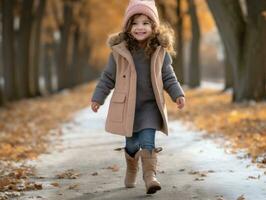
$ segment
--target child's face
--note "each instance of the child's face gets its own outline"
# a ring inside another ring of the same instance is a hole
[[[132,27],[130,32],[131,34],[137,41],[142,42],[144,41],[151,36],[152,32],[152,26],[151,22],[147,16],[145,15],[140,15],[135,17],[132,23]]]

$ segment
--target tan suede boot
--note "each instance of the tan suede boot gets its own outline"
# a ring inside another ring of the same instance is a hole
[[[143,177],[146,187],[146,193],[148,194],[152,194],[161,189],[160,182],[156,179],[156,175],[157,157],[157,153],[155,149],[151,152],[149,150],[143,149],[140,154],[142,163]]]
[[[134,188],[136,185],[136,181],[137,173],[139,169],[138,163],[139,157],[139,153],[140,151],[137,152],[134,157],[132,157],[128,154],[127,153],[125,149],[125,155],[127,166],[125,178],[124,182],[125,186],[125,187],[130,188]]]

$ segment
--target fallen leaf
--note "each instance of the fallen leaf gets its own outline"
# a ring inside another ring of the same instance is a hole
[[[238,197],[237,200],[245,200],[245,199],[244,195],[242,195]]]
[[[194,181],[204,181],[204,179],[202,178],[195,178]]]
[[[125,148],[120,148],[122,147],[118,148],[115,148],[114,151],[121,151]]]
[[[55,182],[51,183],[51,185],[55,187],[59,187],[59,183]]]
[[[1,178],[0,181],[0,189],[5,187],[6,186],[10,184],[10,178],[9,180],[6,176],[5,178]]]
[[[248,176],[248,179],[258,179],[258,177],[252,176]]]
[[[192,175],[199,174],[199,171],[195,171],[191,170],[192,171],[187,172]]]
[[[97,176],[98,174],[98,172],[95,172],[90,175],[94,176]]]
[[[76,172],[72,169],[68,169],[70,170],[67,170],[64,172],[60,174],[58,174],[57,173],[56,178],[61,179],[76,179],[81,175],[77,173],[74,173]]]
[[[120,171],[119,170],[119,166],[115,164],[111,166],[106,167],[108,168],[106,169],[110,169],[114,172]]]
[[[78,189],[79,185],[77,184],[72,184],[74,185],[70,185],[68,188],[69,190]]]
[[[25,185],[26,189],[29,190],[39,190],[43,189],[42,184],[41,183],[27,182]]]
[[[39,183],[34,183],[34,187],[38,190],[40,190],[44,187],[41,186],[43,185]]]

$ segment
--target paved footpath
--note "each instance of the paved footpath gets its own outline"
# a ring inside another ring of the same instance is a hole
[[[156,146],[163,146],[163,151],[159,153],[159,165],[158,178],[162,185],[162,190],[153,195],[146,195],[143,181],[139,172],[137,188],[127,189],[123,187],[123,181],[125,170],[125,164],[123,152],[115,149],[123,147],[124,143],[123,137],[104,132],[104,124],[108,106],[107,102],[96,115],[88,108],[82,110],[75,115],[72,121],[66,124],[62,125],[63,134],[60,139],[54,139],[54,147],[49,154],[43,154],[37,160],[32,163],[37,169],[37,173],[40,178],[33,180],[43,184],[43,190],[26,192],[19,200],[33,199],[64,200],[72,199],[79,200],[138,200],[142,199],[163,200],[236,200],[242,195],[249,200],[266,200],[266,176],[264,173],[266,169],[259,169],[247,159],[240,159],[242,153],[234,154],[230,154],[222,146],[223,140],[218,142],[204,137],[204,134],[190,130],[178,121],[170,121],[170,134],[168,137],[158,131],[156,138]],[[63,179],[58,179],[57,175],[64,173]],[[68,175],[71,179],[65,179]]]

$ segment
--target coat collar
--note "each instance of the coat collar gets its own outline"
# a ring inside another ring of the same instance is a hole
[[[134,62],[132,56],[130,52],[127,48],[126,46],[126,42],[124,41],[122,41],[122,42],[118,44],[111,47],[114,51],[126,58],[130,64],[134,65]],[[157,57],[160,50],[161,50],[162,46],[158,46],[154,53],[152,54],[151,59],[151,64],[155,64],[156,60]]]
[[[127,48],[126,46],[126,42],[124,41],[122,41],[122,42],[118,44],[111,47],[114,51],[126,58],[130,64],[134,64],[134,62],[130,52]]]

